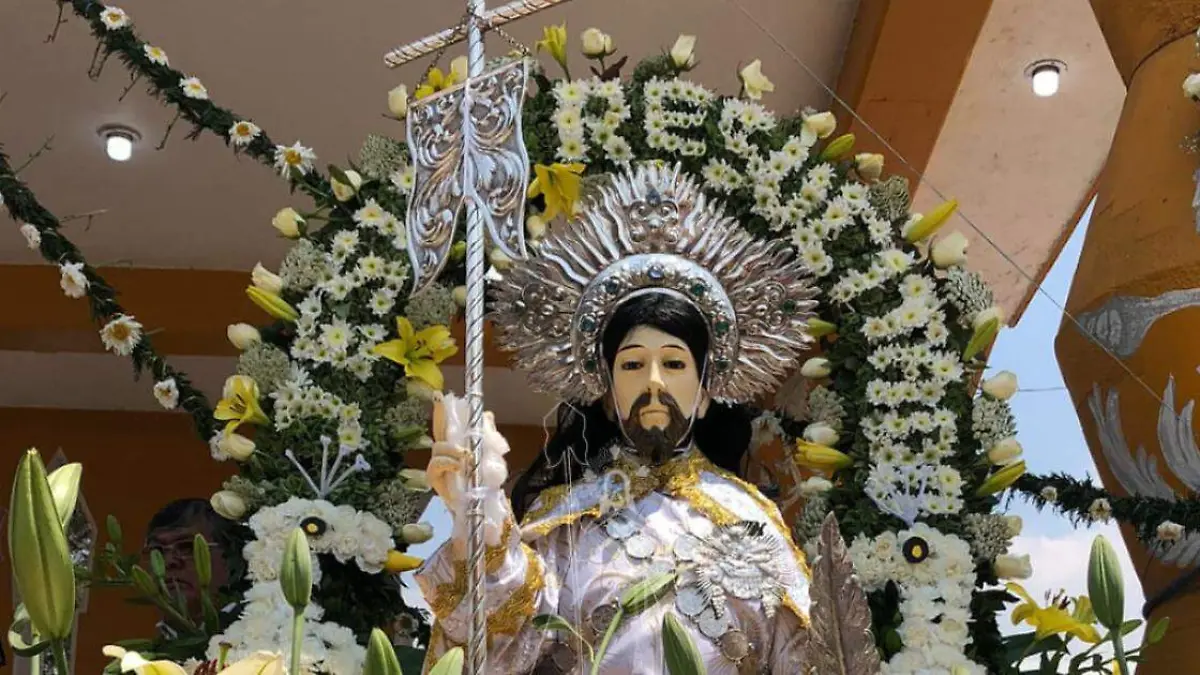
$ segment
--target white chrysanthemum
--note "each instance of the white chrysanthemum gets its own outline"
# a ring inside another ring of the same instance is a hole
[[[198,78],[193,76],[181,79],[179,85],[185,97],[197,100],[206,100],[209,98],[207,89]]]
[[[238,147],[244,147],[248,145],[261,134],[261,128],[252,122],[245,120],[241,120],[232,125],[228,133],[231,142]]]
[[[169,66],[169,60],[165,50],[147,43],[143,45],[143,53],[150,62],[165,67]]]
[[[302,175],[307,174],[312,168],[317,156],[314,151],[297,141],[291,146],[277,145],[275,150],[274,161],[275,168],[280,171],[281,176],[287,178],[294,169]]]
[[[67,263],[60,266],[60,285],[65,295],[69,298],[76,299],[84,297],[87,293],[89,286],[89,282],[85,274],[83,273],[84,263],[80,262]]]
[[[360,208],[355,211],[353,215],[354,222],[367,227],[373,227],[377,228],[383,225],[387,217],[387,213],[374,199],[370,199]]]
[[[24,223],[19,229],[26,241],[28,248],[32,250],[36,250],[40,248],[41,242],[41,235],[38,229],[30,223]]]
[[[153,392],[154,396],[160,405],[167,410],[171,410],[177,407],[179,399],[179,392],[175,378],[168,378],[156,383],[153,388]]]
[[[410,192],[415,184],[415,168],[411,166],[404,166],[392,172],[389,176],[389,180],[396,188],[404,193]]]
[[[115,6],[107,6],[102,11],[100,15],[100,19],[107,30],[119,30],[127,28],[132,24],[132,20],[124,10]]]
[[[121,356],[129,356],[142,338],[142,325],[129,315],[121,314],[111,320],[101,328],[100,335],[103,343],[107,349]]]

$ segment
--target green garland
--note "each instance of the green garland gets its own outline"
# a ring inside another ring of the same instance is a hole
[[[1067,517],[1076,525],[1093,521],[1089,509],[1097,499],[1106,499],[1110,505],[1113,519],[1133,527],[1139,539],[1147,544],[1158,540],[1157,527],[1167,521],[1181,525],[1187,532],[1200,532],[1200,499],[1192,498],[1174,500],[1145,496],[1118,496],[1094,485],[1090,481],[1063,474],[1052,474],[1047,476],[1024,475],[1013,487],[1038,509],[1050,507]],[[1047,499],[1043,493],[1048,487],[1057,492],[1053,501]]]
[[[45,260],[56,265],[83,264],[82,272],[88,281],[86,294],[93,321],[102,326],[113,317],[127,313],[117,300],[117,293],[85,259],[81,251],[62,234],[60,220],[40,204],[33,193],[18,177],[0,145],[0,195],[12,218],[19,222],[34,226],[40,237],[39,251]],[[148,370],[158,382],[173,377],[179,393],[179,406],[190,414],[198,435],[207,442],[212,435],[215,427],[210,405],[203,393],[196,389],[185,375],[171,366],[154,348],[149,336],[143,334],[130,355],[134,366],[135,378]]]

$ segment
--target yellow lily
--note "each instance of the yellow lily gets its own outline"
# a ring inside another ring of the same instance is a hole
[[[465,57],[458,57],[451,64],[450,70],[444,74],[439,68],[431,68],[425,81],[418,86],[414,93],[414,98],[419,100],[435,93],[452,87],[464,81],[467,77],[467,62]]]
[[[1017,624],[1023,622],[1028,624],[1035,629],[1035,640],[1039,641],[1053,635],[1067,633],[1093,645],[1101,641],[1101,637],[1095,627],[1078,619],[1061,607],[1053,604],[1044,608],[1037,605],[1025,589],[1018,584],[1010,582],[1005,585],[1008,590],[1025,601],[1013,608],[1011,619],[1012,623]]]
[[[270,315],[276,318],[295,323],[299,316],[297,311],[276,294],[253,285],[246,288],[246,293],[250,300]]]
[[[824,471],[831,471],[848,467],[853,464],[852,458],[833,448],[800,439],[796,441],[797,448],[793,458],[797,465]]]
[[[224,431],[226,435],[232,433],[243,424],[267,424],[269,420],[259,404],[259,389],[257,383],[252,378],[242,375],[235,375],[228,378],[224,386],[223,395],[214,412],[214,419],[228,421]]]
[[[137,675],[186,675],[186,671],[179,665],[173,662],[165,660],[149,661],[136,652],[128,651],[121,647],[113,645],[102,647],[104,655],[119,660],[121,672],[133,672]]]
[[[458,351],[448,327],[441,325],[430,326],[417,332],[406,317],[397,317],[397,328],[398,338],[378,345],[373,349],[374,353],[404,366],[406,376],[420,380],[436,390],[441,390],[444,385],[443,374],[437,365]]]
[[[283,655],[277,653],[260,651],[226,667],[217,675],[284,675],[286,671]]]
[[[991,474],[980,486],[976,492],[977,496],[987,496],[998,493],[1008,488],[1026,472],[1026,464],[1024,460],[1011,463]]]
[[[924,240],[933,234],[945,223],[956,210],[958,206],[957,200],[951,199],[938,206],[919,220],[912,223],[903,234],[904,238],[910,243],[914,243]]]
[[[396,550],[392,550],[388,552],[385,564],[385,570],[390,573],[395,574],[414,570],[418,568],[423,564],[424,560],[421,558],[400,552]]]
[[[586,166],[580,163],[566,164],[555,163],[549,166],[539,164],[534,167],[535,177],[528,187],[528,196],[530,200],[540,194],[544,196],[546,208],[541,217],[546,221],[550,221],[560,213],[564,213],[569,219],[572,215],[575,203],[579,200],[581,185],[581,175]]]
[[[569,79],[566,48],[567,42],[566,22],[561,25],[548,25],[543,28],[543,39],[534,43],[537,50],[545,49],[564,70]]]

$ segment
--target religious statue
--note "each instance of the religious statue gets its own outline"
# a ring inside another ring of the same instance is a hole
[[[488,671],[498,673],[665,673],[662,633],[667,613],[682,623],[710,673],[801,673],[809,604],[810,569],[775,504],[737,475],[752,436],[746,405],[778,384],[812,342],[805,329],[817,294],[789,253],[750,235],[679,168],[646,163],[613,176],[573,221],[551,232],[529,260],[517,263],[493,289],[492,317],[501,341],[537,388],[563,398],[556,431],[533,466],[516,482],[511,500],[505,493],[507,443],[488,414],[480,468],[485,519]],[[472,608],[464,599],[467,584],[465,463],[468,459],[459,412],[449,403],[434,416],[446,418],[428,468],[429,481],[454,515],[454,533],[417,573],[417,580],[436,617],[428,663],[466,639]],[[635,615],[620,610],[622,594],[655,575],[670,577],[668,593]],[[555,614],[574,628],[553,630],[533,619]]]

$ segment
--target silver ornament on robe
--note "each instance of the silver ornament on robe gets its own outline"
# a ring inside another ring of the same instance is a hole
[[[525,258],[524,211],[530,168],[521,127],[521,115],[528,78],[528,61],[521,59],[472,79],[469,84],[438,92],[415,103],[409,110],[407,121],[407,140],[415,175],[406,218],[408,251],[414,274],[414,294],[428,286],[444,268],[454,242],[454,231],[465,202],[471,200],[478,204],[491,239],[511,259]]]

